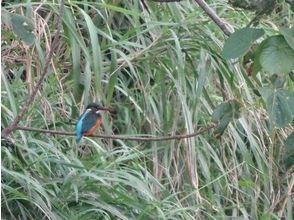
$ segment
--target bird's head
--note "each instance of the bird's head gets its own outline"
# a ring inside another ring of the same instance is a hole
[[[110,113],[114,111],[115,110],[113,110],[109,108],[103,107],[102,105],[95,103],[90,103],[92,104],[88,104],[86,108],[86,110],[89,110],[97,112],[99,111],[103,111],[110,112]]]

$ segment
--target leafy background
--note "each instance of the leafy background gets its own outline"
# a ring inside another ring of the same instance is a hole
[[[118,110],[115,116],[104,115],[104,124],[99,133],[131,135],[147,134],[161,136],[196,132],[197,128],[206,127],[213,121],[220,121],[219,128],[189,139],[155,142],[142,142],[85,138],[81,146],[76,146],[74,137],[53,135],[16,130],[11,137],[14,143],[1,140],[2,177],[1,203],[3,219],[231,219],[292,219],[294,178],[290,171],[293,164],[293,80],[285,73],[269,74],[265,66],[255,67],[258,71],[251,76],[251,69],[245,63],[246,55],[238,61],[226,60],[224,45],[226,38],[219,29],[193,1],[161,4],[151,1],[66,1],[63,22],[63,31],[49,71],[33,105],[21,122],[22,126],[55,130],[73,131],[77,118],[87,103],[97,101]],[[2,22],[1,127],[6,128],[19,112],[41,73],[46,61],[46,56],[55,33],[60,4],[55,1],[35,2],[2,2]],[[269,42],[279,28],[293,25],[293,13],[285,2],[281,1],[270,16],[265,16],[257,26],[266,32],[262,39]],[[218,15],[228,21],[237,29],[244,28],[255,14],[237,9],[220,0],[208,1]],[[249,41],[250,44],[260,37],[260,33]],[[266,54],[259,62],[269,62]],[[238,55],[245,53],[251,45]]]

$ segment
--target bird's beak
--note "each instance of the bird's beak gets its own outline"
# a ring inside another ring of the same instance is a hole
[[[111,108],[102,107],[98,110],[103,111],[105,111],[111,113],[116,113],[116,110]]]

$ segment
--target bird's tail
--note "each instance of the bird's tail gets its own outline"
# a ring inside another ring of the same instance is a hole
[[[82,136],[82,134],[77,134],[76,137],[76,143],[79,144],[81,140]]]

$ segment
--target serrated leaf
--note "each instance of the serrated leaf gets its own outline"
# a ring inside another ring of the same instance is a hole
[[[18,15],[13,13],[9,13],[10,15],[10,19],[13,31],[19,38],[27,44],[29,45],[33,44],[35,39],[35,35],[33,33],[33,28],[34,28],[32,20],[24,16]]]
[[[282,89],[273,89],[268,87],[260,88],[260,92],[266,103],[267,111],[269,115],[270,119],[276,126],[280,128],[284,127],[292,121],[294,116],[294,92]]]
[[[248,50],[254,41],[261,37],[264,33],[264,29],[244,28],[234,32],[226,41],[224,45],[223,52],[222,52],[225,59],[230,59],[237,58],[245,54]]]
[[[287,168],[288,168],[294,165],[294,132],[292,132],[288,137],[285,142],[285,151],[284,156],[283,160],[284,158],[284,163],[286,167]]]
[[[280,31],[281,33],[284,37],[290,47],[294,50],[294,28],[282,28]]]
[[[257,58],[260,64],[264,70],[270,73],[287,73],[293,69],[294,69],[294,51],[288,44],[285,39],[282,35],[277,35],[279,36],[274,36],[267,39],[260,45],[259,49],[260,53],[259,53]]]
[[[218,126],[215,131],[215,136],[217,137],[221,136],[228,125],[233,119],[238,117],[239,116],[240,108],[240,104],[236,101],[229,101],[231,102],[223,103],[217,106],[213,112],[212,117],[212,119],[213,121],[218,123]]]

